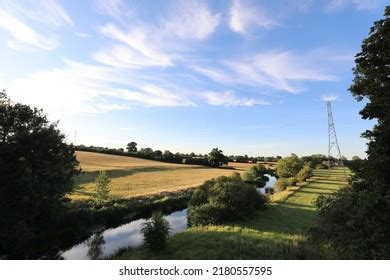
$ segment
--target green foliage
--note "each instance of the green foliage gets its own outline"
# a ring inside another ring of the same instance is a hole
[[[286,189],[289,185],[289,180],[286,178],[279,178],[276,182],[274,186],[274,190],[277,192],[280,192],[286,190]]]
[[[224,221],[235,220],[248,216],[254,213],[255,210],[260,209],[265,205],[266,201],[265,197],[258,192],[254,187],[244,182],[237,173],[236,175],[229,177],[223,176],[206,182],[199,188],[195,191],[189,203],[189,223],[194,225],[218,224]]]
[[[296,176],[301,169],[303,165],[303,163],[297,156],[293,154],[292,156],[288,157],[281,158],[277,163],[276,171],[278,176],[282,178],[287,178]]]
[[[305,234],[317,221],[317,213],[313,208],[313,201],[318,197],[320,193],[329,194],[337,190],[346,183],[344,173],[341,169],[336,170],[332,169],[330,175],[331,180],[315,179],[306,186],[291,194],[281,202],[269,204],[264,211],[258,211],[249,219],[242,219],[226,224],[209,226],[191,227],[185,231],[174,235],[168,242],[169,250],[164,251],[163,255],[159,254],[151,254],[142,249],[130,250],[120,256],[121,259],[221,259],[312,259],[320,259],[335,258],[327,247],[322,246],[315,242],[307,242]],[[329,171],[314,170],[315,175],[321,177],[324,173],[328,177]]]
[[[65,195],[71,191],[74,176],[78,173],[76,160],[73,147],[65,143],[65,137],[58,129],[56,123],[50,124],[47,118],[40,110],[19,103],[13,104],[4,93],[0,106],[0,222],[0,251],[2,255],[7,255],[11,258],[27,258],[37,253],[37,249],[33,247],[37,240],[42,240],[57,232],[52,232],[60,222],[64,209]]]
[[[135,142],[130,142],[128,143],[126,148],[129,153],[133,153],[137,152],[137,143]]]
[[[163,250],[166,246],[166,244],[170,231],[170,227],[169,223],[165,218],[161,212],[155,212],[149,220],[144,223],[141,232],[143,235],[143,241],[144,245],[149,251],[156,252]]]
[[[323,161],[323,162],[316,165],[316,169],[329,169],[329,165],[328,161]]]
[[[390,221],[387,214],[390,211],[389,202],[384,200],[378,193],[365,190],[361,191],[357,191],[350,187],[346,187],[338,192],[333,196],[321,196],[317,199],[316,204],[319,210],[319,226],[312,230],[311,236],[316,242],[328,244],[336,251],[339,257],[349,259],[381,259],[389,257],[390,244],[387,239]]]
[[[269,177],[265,176],[265,174],[269,173],[268,169],[262,164],[257,164],[253,166],[248,170],[242,174],[242,179],[246,182],[252,184],[256,187],[261,188],[265,186],[267,181],[269,180]]]
[[[227,159],[223,154],[222,150],[220,150],[217,148],[213,148],[211,152],[208,155],[208,159],[210,166],[214,167],[218,167],[228,163]]]
[[[354,71],[354,80],[349,89],[358,101],[365,99],[365,106],[360,112],[363,119],[376,119],[377,123],[372,130],[368,130],[362,135],[369,140],[367,153],[369,158],[364,161],[356,161],[354,165],[356,175],[352,178],[351,187],[338,192],[334,197],[322,198],[317,202],[320,218],[318,227],[313,230],[312,236],[317,240],[323,240],[333,248],[342,258],[359,259],[390,259],[390,135],[390,67],[390,6],[386,6],[384,19],[375,22],[370,31],[369,37],[363,41],[361,52],[356,55]]]
[[[288,187],[289,186],[296,186],[296,185],[298,181],[296,177],[289,177],[291,178],[287,178]]]
[[[313,173],[313,169],[311,168],[310,164],[305,164],[302,169],[301,169],[297,175],[297,179],[299,182],[303,182],[310,178],[311,177]]]
[[[95,180],[95,191],[93,195],[94,202],[98,205],[102,205],[104,202],[108,200],[110,190],[109,185],[111,181],[111,180],[107,174],[106,171],[100,171],[98,175]]]

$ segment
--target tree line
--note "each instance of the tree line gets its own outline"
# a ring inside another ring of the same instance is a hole
[[[140,158],[160,161],[172,163],[189,164],[218,167],[216,166],[226,165],[230,162],[248,163],[267,162],[277,162],[282,156],[267,156],[250,157],[247,155],[242,156],[240,155],[233,155],[225,156],[222,150],[215,148],[208,154],[197,154],[193,152],[189,153],[178,153],[180,152],[173,153],[168,150],[160,151],[162,150],[154,150],[150,147],[137,149],[137,142],[129,142],[126,147],[126,150],[122,148],[112,148],[96,146],[92,146],[78,145],[74,148],[79,151],[95,152],[100,153],[115,155],[128,156]],[[219,158],[218,163],[214,160],[210,160],[210,153],[215,157]]]

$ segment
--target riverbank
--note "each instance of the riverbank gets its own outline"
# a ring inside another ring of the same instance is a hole
[[[307,242],[307,232],[316,222],[316,209],[313,201],[320,195],[330,194],[347,185],[347,176],[349,171],[339,168],[331,170],[315,170],[313,176],[307,185],[301,187],[285,199],[278,202],[270,203],[265,211],[257,211],[255,216],[244,221],[216,226],[193,227],[175,235],[169,239],[167,249],[159,254],[151,254],[142,248],[129,249],[115,258],[122,259],[316,259],[331,258],[331,254]]]

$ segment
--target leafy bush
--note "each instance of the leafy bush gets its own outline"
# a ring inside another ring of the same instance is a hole
[[[298,181],[296,177],[291,177],[287,179],[288,186],[296,186],[296,185]]]
[[[106,171],[100,171],[98,175],[95,180],[95,191],[93,195],[94,202],[98,205],[102,205],[104,202],[108,200],[110,190],[109,185],[111,181],[111,180],[107,174]]]
[[[146,248],[151,251],[156,252],[161,250],[165,248],[167,239],[171,229],[169,223],[165,218],[161,212],[155,212],[149,220],[144,223],[141,232],[143,235],[143,243]]]
[[[305,164],[304,166],[299,172],[297,176],[297,180],[300,182],[304,182],[305,181],[311,177],[313,173],[313,171],[309,164]]]
[[[303,162],[295,155],[291,155],[293,156],[281,158],[277,163],[277,166],[276,171],[278,176],[282,178],[287,178],[296,176],[301,169],[303,165]]]
[[[289,185],[288,179],[284,178],[279,178],[276,182],[274,186],[274,190],[278,192],[286,190],[286,189]]]
[[[264,187],[269,179],[269,178],[264,175],[268,173],[268,169],[262,164],[257,164],[253,166],[248,170],[242,174],[242,179],[246,182],[251,184],[258,188],[260,188]]]
[[[261,194],[252,186],[243,181],[238,174],[228,177],[224,176],[207,181],[198,189],[194,193],[189,203],[189,223],[194,225],[218,224],[224,221],[239,219],[252,214],[256,210],[261,208],[265,205],[266,201],[265,197]]]
[[[390,223],[390,219],[385,213],[389,213],[390,209],[390,201],[385,199],[375,192],[366,190],[358,191],[350,186],[342,189],[332,196],[321,196],[317,199],[316,204],[319,210],[319,226],[311,230],[311,239],[319,243],[325,243],[333,248],[340,258],[353,259],[388,259],[390,256],[390,245],[389,241]]]

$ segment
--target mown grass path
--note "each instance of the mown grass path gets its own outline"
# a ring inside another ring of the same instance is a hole
[[[347,178],[351,171],[341,168],[337,168],[330,170],[315,170],[314,175],[306,186],[302,187],[282,202],[271,203],[266,210],[257,212],[254,217],[241,222],[217,226],[193,227],[172,237],[169,241],[168,250],[157,255],[151,255],[141,249],[131,250],[123,254],[120,258],[127,259],[159,258],[164,259],[286,259],[319,258],[323,257],[318,249],[306,244],[306,231],[315,224],[317,216],[314,201],[319,195],[330,194],[347,185]]]

